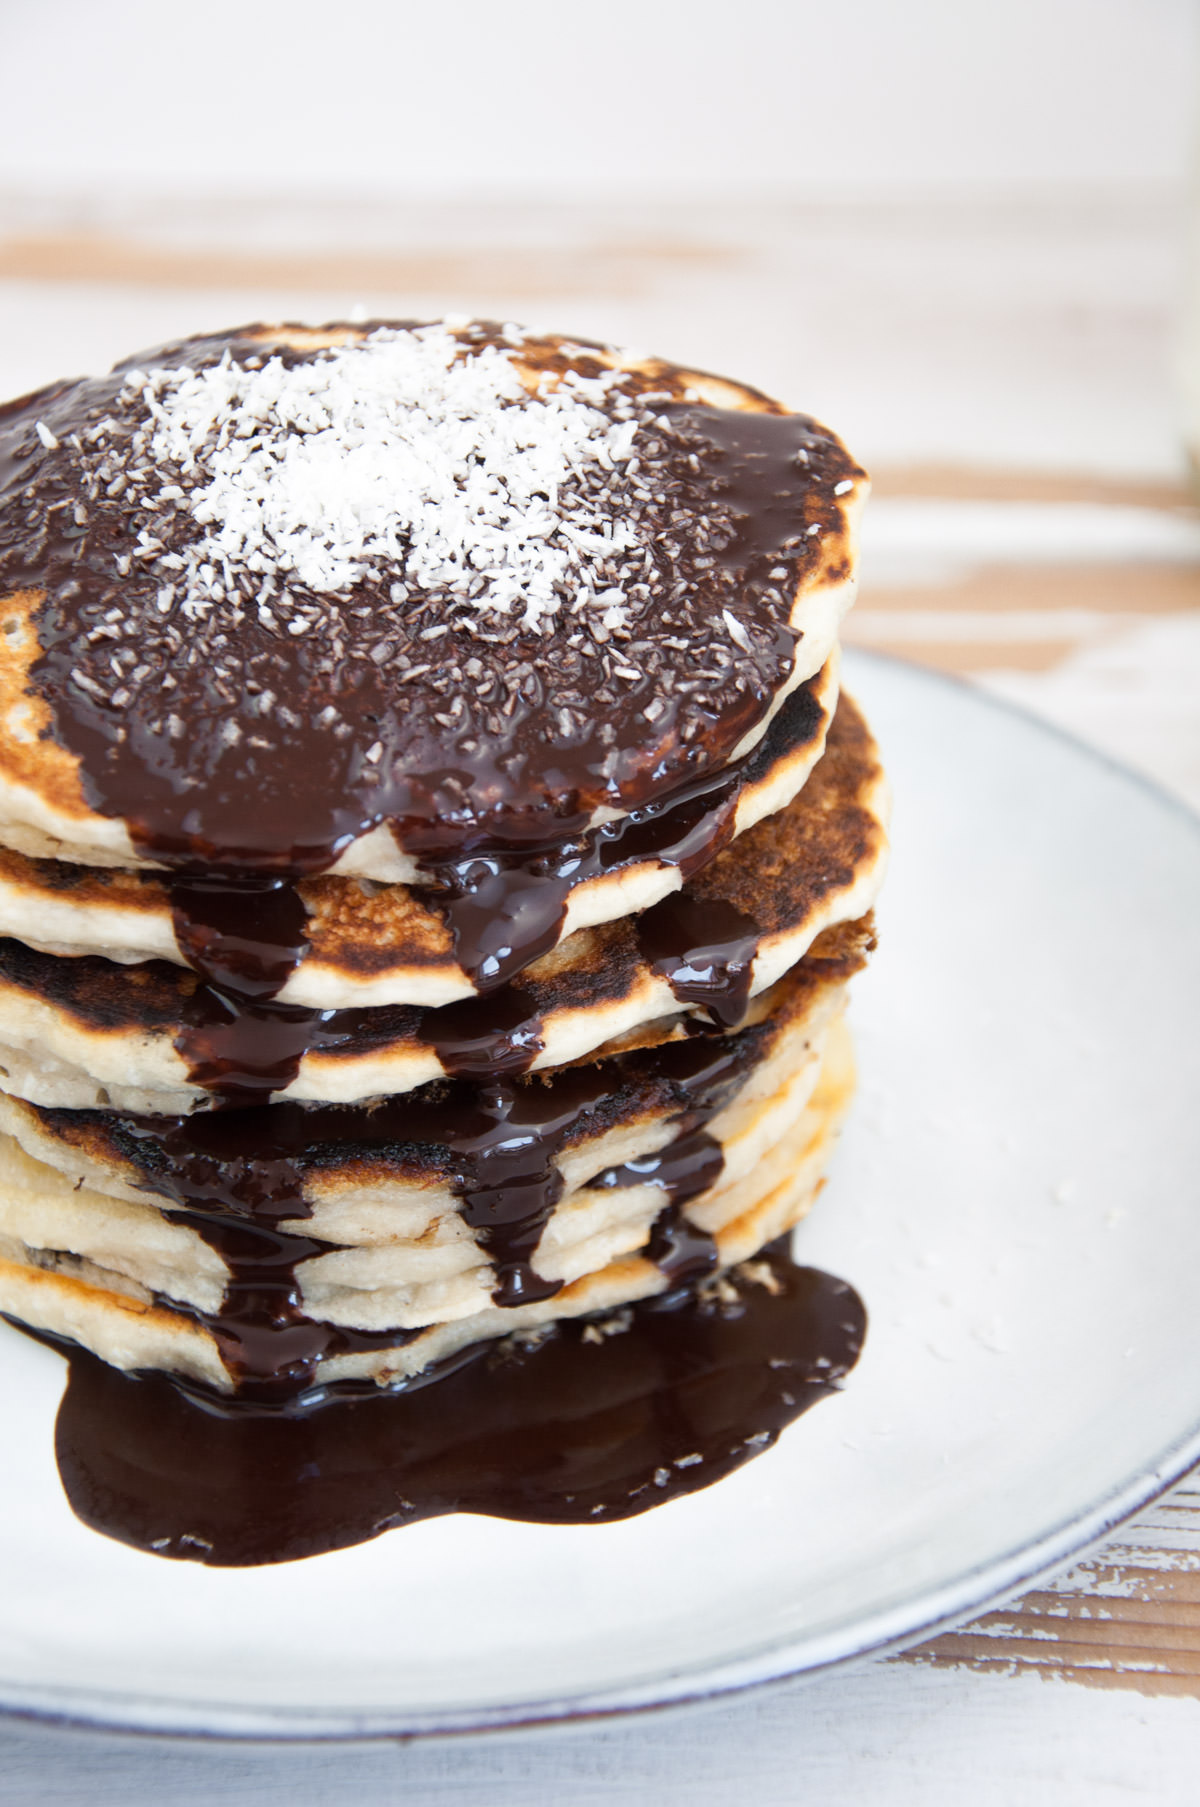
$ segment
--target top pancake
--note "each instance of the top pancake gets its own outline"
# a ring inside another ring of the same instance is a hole
[[[832,434],[749,389],[658,361],[480,325],[254,328],[166,348],[99,380],[60,385],[0,409],[0,845],[82,863],[342,873],[393,883],[480,848],[540,849],[655,802],[749,752],[788,693],[824,665],[854,586],[854,526],[866,481]]]

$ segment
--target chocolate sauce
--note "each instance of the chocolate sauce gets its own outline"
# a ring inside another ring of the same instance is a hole
[[[274,999],[308,951],[306,911],[294,887],[285,878],[179,872],[171,878],[171,901],[176,937],[181,953],[211,987],[253,1001]]]
[[[456,959],[478,990],[485,993],[508,983],[537,958],[557,945],[570,894],[584,861],[583,842],[565,842],[535,861],[526,856],[488,852],[425,867],[429,883],[412,887],[416,895],[440,912],[451,932]]]
[[[323,1040],[322,1026],[334,1026],[334,1041],[345,1039],[336,1027],[340,1013],[264,1002],[242,1002],[236,995],[202,984],[187,1001],[184,1025],[175,1043],[186,1064],[190,1082],[211,1092],[217,1102],[226,1108],[254,1105],[285,1089],[296,1078],[303,1057]]]
[[[328,1251],[328,1245],[302,1235],[264,1228],[264,1223],[190,1210],[166,1214],[194,1229],[222,1256],[230,1271],[220,1311],[214,1315],[198,1314],[213,1334],[225,1364],[237,1382],[241,1399],[267,1409],[288,1409],[313,1388],[322,1361],[337,1354],[402,1345],[413,1334],[401,1330],[378,1333],[358,1331],[313,1320],[304,1313],[295,1270],[300,1261]],[[291,1215],[292,1199],[278,1196],[270,1201],[270,1216]]]
[[[719,1259],[717,1245],[711,1236],[683,1216],[677,1204],[666,1207],[656,1220],[646,1250],[647,1257],[656,1264],[673,1287],[714,1271]]]
[[[769,1447],[799,1414],[836,1389],[858,1359],[867,1322],[861,1301],[845,1283],[794,1263],[779,1249],[767,1252],[716,1295],[677,1292],[667,1304],[635,1306],[606,1323],[562,1322],[541,1342],[492,1344],[430,1386],[375,1398],[347,1399],[300,1418],[227,1415],[192,1402],[161,1376],[129,1377],[75,1350],[55,1436],[60,1474],[73,1511],[93,1529],[147,1552],[225,1567],[284,1562],[363,1542],[388,1530],[454,1511],[556,1525],[610,1523],[706,1487]]]
[[[165,504],[142,439],[148,420],[139,394],[121,392],[129,364],[109,378],[64,386],[11,405],[0,420],[0,591],[44,590],[30,688],[49,709],[54,735],[80,759],[80,779],[95,810],[124,818],[146,855],[172,865],[297,875],[327,868],[351,839],[390,821],[404,847],[433,864],[479,853],[522,851],[582,833],[600,806],[627,813],[725,766],[735,745],[764,718],[793,668],[798,635],[789,622],[798,585],[841,572],[847,556],[844,501],[862,475],[835,438],[807,416],[660,401],[663,390],[684,394],[687,374],[663,365],[622,378],[622,392],[642,410],[638,463],[659,500],[639,501],[646,483],[614,473],[609,508],[629,519],[638,509],[645,579],[615,640],[582,643],[568,622],[542,635],[501,614],[481,631],[478,610],[447,592],[410,592],[398,606],[387,574],[330,596],[289,578],[291,604],[312,609],[311,629],[294,636],[262,617],[253,593],[234,588],[186,620],[158,561],[187,550],[201,533],[183,494]],[[287,366],[325,357],[235,333],[167,348],[142,361],[163,369],[277,357]],[[526,351],[550,365],[554,349]],[[480,334],[461,334],[466,356]],[[742,624],[731,639],[724,611]]]
[[[678,869],[685,883],[730,843],[740,788],[767,772],[783,750],[812,740],[823,717],[811,680],[786,699],[761,747],[715,776],[701,779],[580,839],[526,855],[488,853],[437,868],[438,889],[425,894],[444,914],[454,937],[456,956],[484,994],[425,1014],[426,1039],[451,1075],[477,1077],[525,1072],[542,1049],[536,1009],[511,979],[557,943],[572,888],[582,881],[649,859]],[[338,1041],[351,1016],[271,1003],[307,952],[306,916],[295,885],[283,879],[178,874],[171,879],[176,940],[205,983],[189,1000],[187,1028],[178,1045],[192,1079],[228,1104],[251,1104],[291,1083],[308,1048]],[[687,965],[686,952],[676,945],[673,971]],[[658,919],[665,926],[676,919],[666,907]],[[701,1002],[711,1002],[715,986],[710,984]],[[729,1007],[737,1009],[735,981]]]
[[[328,1251],[328,1244],[306,1236],[295,1225],[309,1215],[297,1159],[307,1145],[304,1112],[296,1106],[225,1110],[176,1119],[107,1113],[114,1139],[145,1171],[147,1189],[176,1202],[164,1215],[196,1231],[220,1256],[230,1270],[220,1310],[214,1314],[196,1313],[213,1335],[243,1398],[265,1408],[284,1406],[312,1387],[322,1359],[351,1350],[395,1345],[407,1339],[403,1330],[380,1336],[313,1321],[303,1309],[296,1269],[300,1262]]]
[[[519,1087],[498,1080],[477,1085],[461,1120],[447,1129],[448,1145],[466,1162],[458,1187],[461,1214],[493,1261],[497,1278],[492,1298],[499,1306],[512,1307],[549,1298],[560,1290],[561,1282],[545,1280],[534,1271],[532,1261],[548,1218],[563,1192],[563,1181],[555,1159],[583,1113],[600,1101],[601,1094],[592,1075],[586,1075],[569,1085]]]
[[[826,455],[812,437],[812,422],[799,415],[725,410],[694,402],[666,404],[662,411],[684,443],[706,447],[701,455],[722,505],[734,518],[736,529],[723,546],[713,551],[716,562],[727,572],[744,573],[767,561],[782,559],[795,548],[795,538],[801,519],[800,491],[819,476]]]
[[[645,861],[678,869],[684,883],[718,856],[732,838],[739,796],[746,785],[761,779],[786,752],[812,742],[821,727],[823,715],[814,678],[790,693],[758,748],[719,771],[682,785],[668,795],[577,837],[558,840],[543,848],[516,853],[494,850],[424,866],[431,883],[413,890],[441,913],[451,931],[456,958],[481,993],[509,982],[558,942],[572,889],[583,883]]]
[[[296,1271],[298,1263],[324,1252],[325,1244],[279,1226],[309,1215],[286,1131],[274,1112],[248,1110],[293,1081],[323,1013],[273,1002],[307,951],[306,913],[295,884],[287,878],[180,871],[171,878],[171,900],[177,942],[202,982],[191,996],[179,1045],[192,1081],[210,1090],[221,1109],[217,1139],[203,1116],[179,1121],[160,1138],[183,1208],[169,1215],[193,1228],[220,1254],[229,1271],[220,1312],[206,1321],[243,1396],[263,1405],[283,1403],[312,1387],[321,1359],[363,1344],[305,1316]]]
[[[544,1045],[540,1037],[541,1026],[533,1000],[518,987],[509,986],[487,997],[465,1000],[429,1012],[424,1019],[424,1038],[437,1054],[445,1070],[455,1077],[484,1079],[526,1073]]]
[[[599,1188],[649,1185],[664,1190],[668,1200],[654,1222],[646,1253],[672,1285],[693,1281],[713,1271],[719,1262],[718,1248],[713,1236],[688,1221],[681,1210],[684,1204],[716,1183],[725,1162],[720,1144],[702,1128],[678,1136],[659,1151],[612,1168],[590,1183]]]
[[[693,1131],[721,1108],[737,1087],[759,1039],[753,1031],[741,1037],[704,1036],[558,1073],[552,1081],[448,1081],[369,1106],[304,1106],[286,1103],[168,1118],[107,1111],[99,1115],[118,1150],[140,1170],[145,1188],[172,1202],[166,1214],[192,1228],[222,1256],[231,1273],[219,1314],[195,1313],[211,1330],[242,1395],[267,1406],[310,1394],[320,1385],[320,1361],[345,1349],[390,1346],[406,1341],[403,1330],[362,1333],[313,1321],[304,1315],[297,1265],[330,1249],[298,1227],[312,1214],[305,1196],[305,1173],[327,1166],[416,1155],[422,1148],[447,1177],[465,1219],[495,1266],[494,1302],[509,1308],[554,1296],[561,1283],[542,1279],[531,1264],[546,1223],[563,1192],[558,1156],[589,1119],[655,1097],[670,1106],[678,1137],[639,1171],[614,1168],[594,1185],[659,1184],[671,1193],[670,1212],[718,1176],[722,1153],[708,1137],[701,1152]]]
[[[682,1003],[703,1005],[714,1021],[731,1029],[741,1022],[745,1014],[760,935],[753,922],[727,900],[678,894],[666,898],[638,917],[636,927],[640,950],[657,974],[666,977],[676,998]]]

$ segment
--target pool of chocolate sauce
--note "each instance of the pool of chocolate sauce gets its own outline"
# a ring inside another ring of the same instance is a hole
[[[712,1484],[769,1447],[799,1415],[837,1388],[858,1358],[867,1322],[860,1299],[845,1283],[794,1263],[776,1247],[716,1292],[679,1291],[596,1323],[561,1323],[542,1341],[509,1341],[475,1351],[431,1385],[377,1398],[339,1398],[303,1415],[260,1417],[225,1412],[187,1397],[161,1376],[129,1377],[76,1350],[58,1420],[55,1446],[64,1487],[76,1515],[95,1530],[148,1552],[220,1566],[276,1564],[367,1541],[389,1530],[453,1512],[555,1524],[599,1524],[627,1518]]]

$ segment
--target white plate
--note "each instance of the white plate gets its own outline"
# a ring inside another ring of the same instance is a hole
[[[847,673],[876,725],[897,789],[894,868],[881,907],[882,945],[854,1003],[863,1089],[828,1191],[798,1238],[798,1256],[852,1281],[872,1316],[865,1355],[844,1391],[792,1427],[778,1447],[717,1486],[635,1520],[601,1527],[548,1528],[462,1517],[420,1524],[359,1548],[272,1570],[216,1571],[153,1559],[88,1532],[71,1517],[56,1476],[51,1443],[62,1362],[0,1325],[0,1700],[10,1708],[115,1726],[229,1735],[356,1736],[510,1726],[670,1703],[849,1660],[966,1616],[1067,1558],[1200,1458],[1200,1209],[1200,1036],[1200,823],[1144,784],[1034,722],[935,676],[860,655]]]

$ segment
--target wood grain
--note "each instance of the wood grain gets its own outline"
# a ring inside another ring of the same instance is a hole
[[[664,270],[722,267],[733,255],[722,247],[663,237],[650,242],[620,240],[582,245],[438,247],[395,250],[232,249],[221,245],[170,244],[98,233],[42,233],[0,237],[0,280],[60,284],[82,283],[193,290],[282,289],[304,294],[338,292],[424,294],[445,292],[501,294],[519,301],[540,302],[580,296],[624,297],[641,294]]]
[[[1198,1470],[1156,1505],[1137,1517],[1102,1549],[1048,1587],[1031,1592],[1011,1606],[986,1614],[961,1630],[933,1639],[897,1661],[1007,1674],[1038,1673],[1096,1687],[1133,1689],[1144,1694],[1200,1697],[1200,1474]]]

